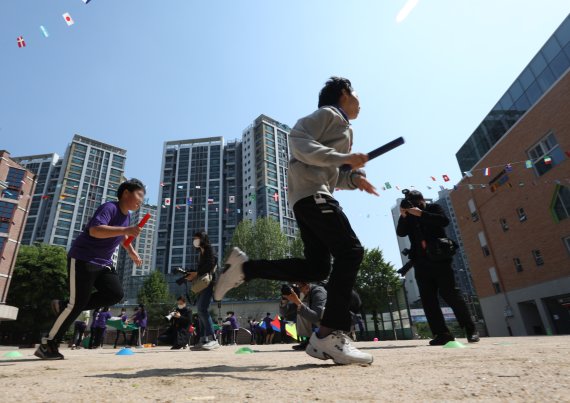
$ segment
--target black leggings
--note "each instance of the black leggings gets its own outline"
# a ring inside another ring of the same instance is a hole
[[[48,335],[48,340],[54,340],[59,341],[81,312],[85,310],[91,310],[102,307],[114,305],[123,299],[123,290],[117,274],[115,270],[109,267],[98,266],[79,260],[68,258],[68,278],[70,294],[69,302],[64,310],[60,313]],[[97,291],[92,292],[93,286]]]

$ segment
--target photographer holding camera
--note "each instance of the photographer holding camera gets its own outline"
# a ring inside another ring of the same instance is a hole
[[[211,245],[207,233],[203,231],[198,231],[193,236],[193,246],[199,250],[199,254],[197,270],[186,274],[185,279],[192,282],[192,290],[197,296],[196,304],[199,320],[200,340],[195,347],[198,349],[212,350],[221,347],[215,336],[213,321],[208,310],[212,301],[213,289],[217,274],[217,258]]]
[[[421,192],[414,190],[410,191],[406,189],[401,192],[406,196],[400,206],[400,216],[397,228],[397,235],[401,237],[409,236],[411,244],[409,256],[415,269],[415,276],[426,317],[434,338],[430,341],[430,345],[443,345],[455,339],[447,327],[439,304],[438,295],[451,307],[461,327],[465,330],[468,342],[473,343],[479,341],[479,336],[466,305],[457,288],[451,263],[457,246],[454,242],[446,237],[445,228],[450,223],[442,208],[437,204],[427,204]]]
[[[177,300],[177,308],[172,312],[166,315],[166,319],[170,321],[170,326],[165,333],[159,337],[159,341],[161,341],[172,345],[172,350],[176,350],[187,347],[189,340],[189,334],[188,330],[191,322],[191,312],[186,305],[186,299],[181,295]]]
[[[321,285],[300,282],[293,288],[286,284],[282,285],[282,297],[280,307],[280,315],[287,317],[288,309],[292,304],[297,311],[297,319],[296,323],[298,336],[305,339],[298,344],[292,347],[296,351],[305,351],[314,328],[319,327],[322,316],[323,316],[327,299],[327,290]],[[294,289],[297,288],[297,293]]]

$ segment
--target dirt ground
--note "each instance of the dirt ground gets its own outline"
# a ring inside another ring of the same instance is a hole
[[[322,401],[326,402],[373,401],[378,402],[459,401],[544,402],[570,402],[570,337],[547,337],[485,338],[479,344],[469,345],[462,349],[449,349],[426,346],[426,340],[365,342],[357,343],[358,347],[373,354],[375,362],[370,366],[340,366],[313,359],[304,353],[291,350],[291,345],[253,346],[254,354],[236,355],[237,346],[227,346],[211,352],[182,350],[172,351],[165,347],[138,349],[133,356],[118,356],[113,349],[62,351],[66,358],[62,361],[42,361],[35,358],[31,349],[19,350],[24,356],[14,359],[3,358],[8,349],[0,349],[0,402],[70,402],[137,401],[181,402],[192,401],[256,402],[262,401],[293,402]]]

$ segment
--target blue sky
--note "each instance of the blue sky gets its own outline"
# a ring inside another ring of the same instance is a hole
[[[307,0],[270,1],[220,0],[197,1],[93,0],[86,6],[81,0],[5,0],[0,3],[0,149],[7,149],[13,156],[53,152],[62,155],[73,134],[80,134],[127,149],[127,176],[140,178],[147,184],[151,202],[157,202],[161,153],[163,141],[212,136],[235,139],[261,112],[293,127],[297,119],[315,110],[318,91],[330,75],[348,76],[359,94],[362,107],[360,117],[354,121],[355,151],[366,152],[398,136],[404,136],[408,144],[367,165],[368,178],[380,188],[385,181],[401,187],[416,186],[427,197],[437,196],[430,177],[448,174],[454,183],[461,178],[455,155],[457,150],[570,11],[568,0],[536,0],[420,1],[403,22],[396,23],[396,16],[407,0],[371,0],[367,1]],[[401,264],[390,211],[400,193],[392,188],[377,198],[358,192],[340,192],[338,196],[364,246],[382,248],[388,261]],[[69,12],[76,24],[68,28],[61,14]],[[18,49],[15,38],[23,34],[27,47]],[[44,25],[51,36],[43,38],[39,26]]]

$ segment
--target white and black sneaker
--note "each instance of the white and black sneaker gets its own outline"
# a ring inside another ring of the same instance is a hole
[[[212,350],[216,349],[220,347],[220,345],[217,340],[214,339],[202,345],[202,349],[207,350]]]
[[[329,336],[319,339],[315,332],[311,337],[305,351],[309,355],[315,358],[323,360],[331,359],[337,364],[343,365],[352,364],[370,364],[374,361],[372,355],[360,351],[352,345],[351,340],[344,332],[338,330],[331,333]]]
[[[243,283],[245,279],[244,278],[243,265],[248,259],[247,255],[237,247],[234,247],[230,255],[225,263],[226,267],[219,277],[214,288],[213,299],[216,301],[221,301],[227,292]]]
[[[65,358],[58,350],[58,343],[52,340],[42,340],[42,344],[38,347],[34,354],[37,357],[44,360],[61,360]]]

